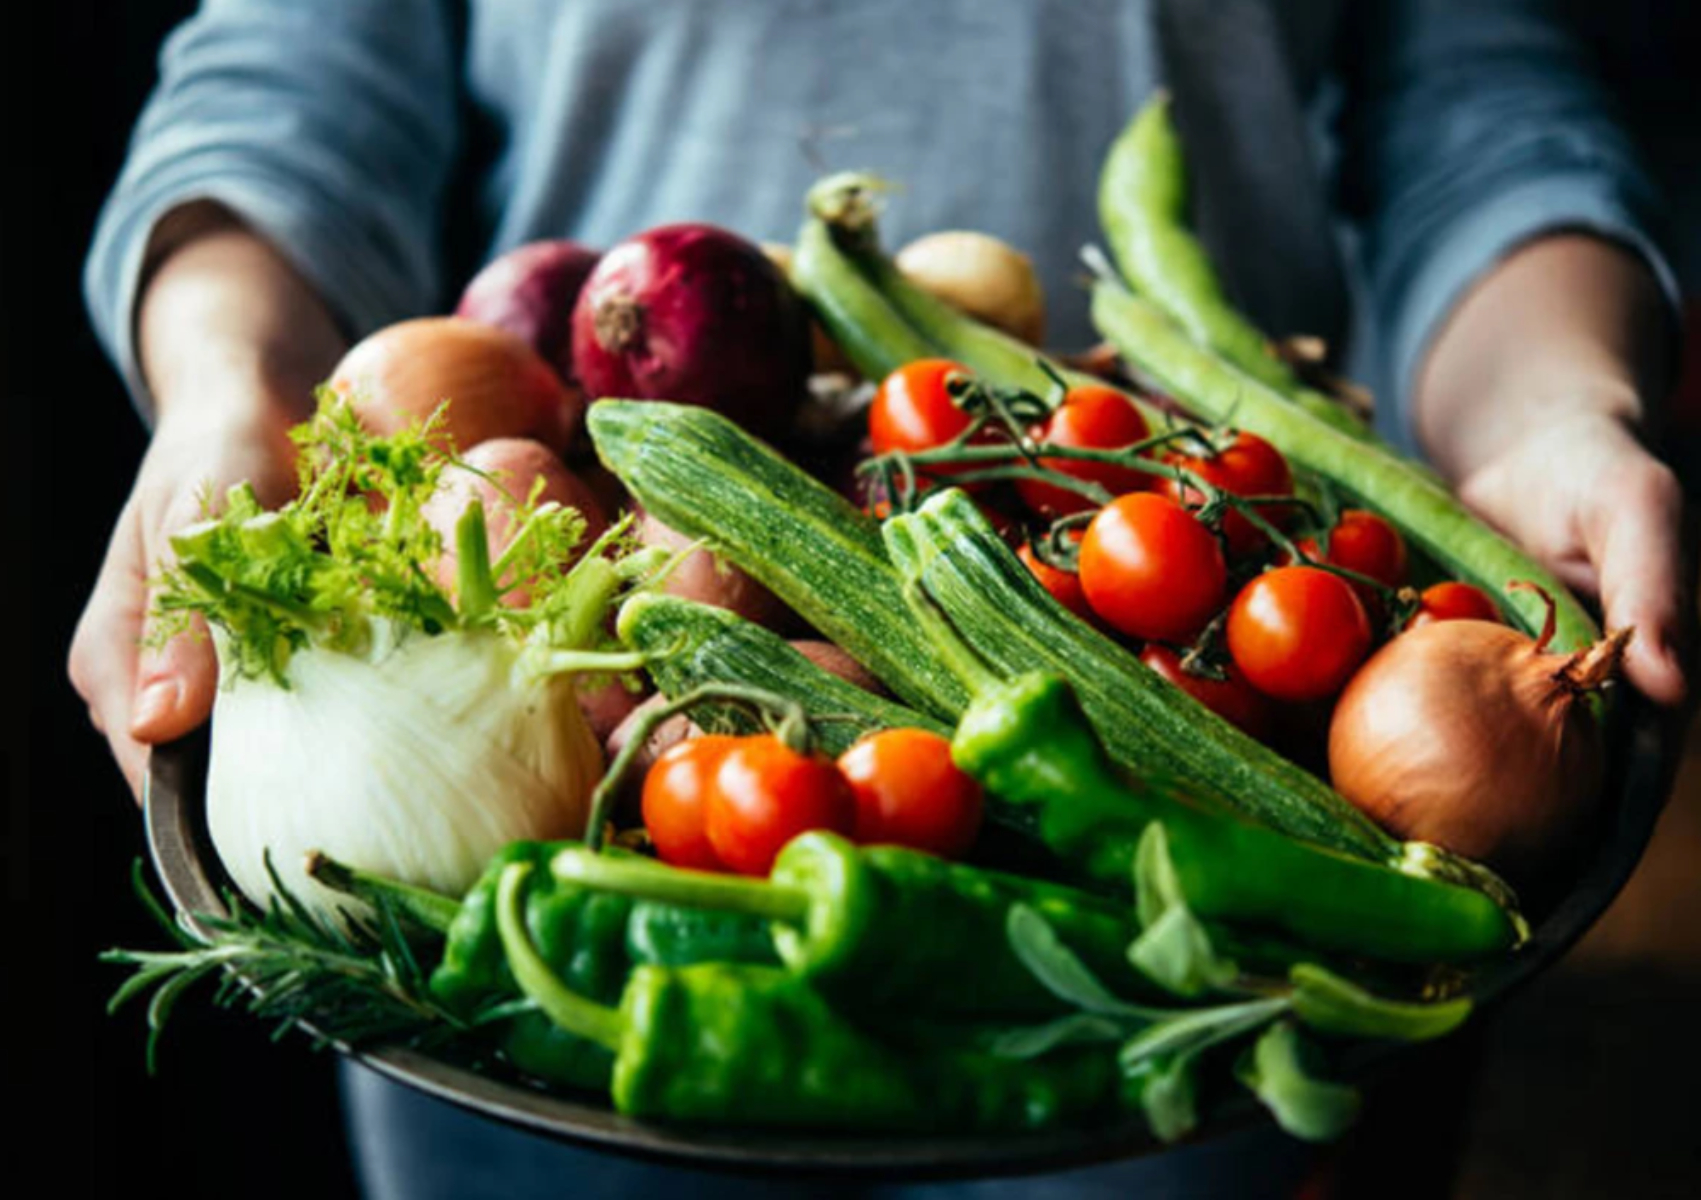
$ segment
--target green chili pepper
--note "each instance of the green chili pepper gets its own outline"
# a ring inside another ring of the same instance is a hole
[[[616,1109],[629,1115],[732,1123],[846,1126],[864,1129],[1012,1130],[1052,1126],[1108,1107],[1115,1098],[1114,1064],[1108,1055],[1081,1050],[1038,1061],[1003,1059],[973,1050],[890,1044],[851,1024],[801,978],[785,970],[746,964],[702,964],[678,968],[645,965],[634,970],[617,1007],[598,1002],[564,985],[531,940],[521,895],[530,865],[515,862],[502,870],[496,915],[503,947],[519,986],[558,1027],[612,1055],[611,1095]]]
[[[635,964],[718,960],[776,962],[770,937],[763,923],[733,914],[695,912],[668,905],[635,903],[628,897],[594,891],[552,879],[546,871],[536,871],[524,891],[525,919],[532,939],[556,972],[578,992],[602,1003],[618,998]],[[515,863],[540,867],[573,842],[515,842],[498,853],[463,901],[448,930],[442,960],[430,978],[431,992],[451,1012],[470,1013],[494,1000],[519,994],[497,930],[496,889],[504,869]],[[604,1087],[613,1061],[603,1048],[563,1030],[536,1012],[523,1012],[504,1022],[498,1036],[503,1053],[518,1069],[542,1079],[580,1087]]]
[[[1116,989],[1135,995],[1160,994],[1129,962],[1126,951],[1137,930],[1130,906],[1064,886],[980,869],[896,846],[858,847],[831,833],[811,832],[792,839],[777,857],[768,881],[677,869],[639,860],[606,858],[581,850],[564,850],[551,863],[556,876],[577,885],[619,891],[677,904],[727,910],[770,919],[780,959],[838,1002],[867,1009],[900,1010],[910,1016],[996,1018],[1053,1014],[1065,1008],[1012,953],[1006,931],[1007,914],[1016,904],[1028,904],[1052,922],[1063,941]]]
[[[1323,949],[1399,962],[1467,961],[1501,952],[1519,940],[1515,917],[1480,891],[1392,870],[1293,839],[1229,813],[1193,807],[1176,796],[1126,782],[1116,774],[1065,680],[1037,672],[985,688],[963,716],[952,746],[956,763],[1006,802],[1031,808],[1036,836],[1092,881],[1126,890],[1130,885],[1137,845],[1152,822],[1161,822],[1177,880],[1187,902],[1202,918],[1266,926]]]

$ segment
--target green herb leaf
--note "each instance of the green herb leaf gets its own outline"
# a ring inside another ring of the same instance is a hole
[[[1251,1031],[1285,1012],[1290,1004],[1285,997],[1273,997],[1168,1014],[1147,1026],[1125,1043],[1119,1052],[1119,1062],[1125,1072],[1132,1072],[1147,1061],[1168,1057],[1196,1055],[1215,1045]]]
[[[1150,823],[1136,846],[1134,869],[1137,911],[1144,932],[1129,946],[1129,958],[1135,967],[1161,986],[1186,998],[1231,985],[1240,974],[1238,964],[1218,952],[1207,929],[1187,905],[1168,847],[1167,835],[1161,822]]]
[[[276,1022],[275,1037],[307,1021],[316,1033],[316,1044],[398,1041],[413,1045],[438,1045],[489,1019],[482,1010],[460,1018],[440,1006],[429,993],[426,977],[387,897],[375,897],[376,918],[366,921],[350,917],[348,932],[308,911],[282,884],[266,861],[279,897],[263,914],[248,908],[235,896],[227,897],[228,917],[205,915],[173,923],[184,948],[173,951],[108,950],[100,961],[133,967],[135,973],[116,990],[108,1011],[153,990],[149,1008],[149,1070],[153,1069],[156,1047],[171,1012],[184,993],[203,979],[219,979],[213,1003],[244,1010]],[[146,901],[151,911],[164,911],[151,894]]]
[[[1118,1042],[1125,1036],[1125,1025],[1120,1021],[1100,1015],[1075,1013],[1038,1025],[1007,1030],[997,1035],[990,1044],[990,1052],[1001,1057],[1021,1059],[1036,1058],[1063,1046],[1101,1042]]]
[[[1302,1140],[1321,1142],[1335,1139],[1353,1124],[1361,1105],[1361,1097],[1355,1088],[1320,1078],[1316,1073],[1316,1051],[1291,1021],[1281,1021],[1266,1031],[1236,1066],[1236,1077],[1259,1097],[1285,1131]]]
[[[1430,1040],[1452,1032],[1469,1017],[1473,1002],[1466,996],[1430,1003],[1399,1002],[1382,998],[1316,964],[1300,963],[1290,969],[1294,1014],[1309,1027],[1322,1032],[1344,1036],[1391,1039],[1412,1042]]]
[[[1174,1142],[1192,1132],[1198,1121],[1195,1083],[1196,1055],[1144,1059],[1128,1073],[1126,1089],[1128,1094],[1137,1100],[1155,1137],[1166,1143]]]
[[[398,635],[488,627],[545,650],[595,650],[614,646],[604,618],[617,593],[652,576],[664,555],[642,554],[636,569],[618,569],[606,560],[635,550],[629,519],[617,524],[571,566],[586,526],[577,511],[538,501],[537,486],[526,498],[514,497],[509,522],[515,536],[492,563],[482,507],[471,505],[458,526],[460,602],[437,581],[444,540],[423,514],[453,456],[440,411],[422,426],[381,437],[363,430],[350,404],[322,388],[316,417],[291,432],[299,450],[299,496],[275,512],[266,511],[246,483],[230,489],[216,515],[208,502],[206,519],[171,538],[175,558],[158,581],[151,643],[162,643],[202,616],[215,629],[221,661],[230,675],[288,686],[287,667],[293,654],[309,646],[360,655]],[[519,588],[530,598],[524,606],[500,603]]]
[[[1018,904],[1011,907],[1007,920],[1007,935],[1016,956],[1046,988],[1059,998],[1089,1013],[1146,1020],[1162,1016],[1163,1012],[1129,1004],[1113,994],[1059,938],[1053,928],[1038,911],[1025,904]]]

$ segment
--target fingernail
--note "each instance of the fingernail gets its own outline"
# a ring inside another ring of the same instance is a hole
[[[131,728],[133,736],[144,737],[154,725],[168,717],[179,705],[183,691],[181,682],[174,677],[162,677],[145,685],[138,694],[132,711]]]

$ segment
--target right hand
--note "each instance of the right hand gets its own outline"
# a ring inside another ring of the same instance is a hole
[[[142,291],[135,328],[141,363],[156,402],[156,431],[113,532],[104,562],[72,641],[69,674],[139,801],[151,745],[180,738],[208,719],[217,685],[216,655],[204,629],[192,630],[155,649],[142,647],[152,603],[149,584],[170,552],[170,536],[204,517],[203,501],[221,504],[230,486],[247,480],[267,507],[281,504],[295,491],[294,448],[287,431],[311,414],[313,385],[327,376],[346,347],[327,309],[311,287],[276,250],[217,205],[197,204],[170,213],[154,236],[167,242]]]
[[[94,588],[80,619],[70,649],[69,672],[74,687],[88,705],[92,722],[106,737],[120,769],[139,802],[150,746],[182,737],[208,719],[217,683],[217,663],[205,629],[190,630],[157,649],[142,646],[152,606],[150,583],[170,553],[169,536],[203,517],[203,500],[221,501],[226,488],[245,480],[253,484],[262,502],[271,507],[288,499],[295,487],[293,448],[287,436],[288,423],[255,405],[248,414],[185,412],[181,419],[163,418],[140,465],[135,485],[119,516]]]

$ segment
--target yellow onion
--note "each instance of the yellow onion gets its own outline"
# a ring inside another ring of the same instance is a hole
[[[493,438],[523,437],[538,440],[559,454],[566,451],[580,425],[585,405],[581,396],[567,388],[548,364],[519,337],[507,331],[460,317],[433,317],[402,321],[372,334],[350,349],[332,373],[329,388],[349,401],[366,429],[385,436],[422,422],[445,400],[449,400],[446,429],[456,447],[465,448]]]
[[[1584,699],[1615,675],[1631,630],[1619,630],[1587,649],[1567,654],[1547,650],[1554,629],[1551,616],[1537,638],[1499,623],[1470,620],[1440,622],[1400,633],[1361,667],[1338,699],[1329,731],[1329,767],[1337,790],[1397,838],[1431,843],[1492,866],[1517,883],[1540,882],[1575,849],[1601,796],[1604,754],[1600,721]]]
[[[896,267],[913,283],[970,316],[994,326],[1031,345],[1041,345],[1045,332],[1045,303],[1043,289],[1030,258],[995,237],[975,231],[943,231],[921,237],[905,246],[896,256]]]

